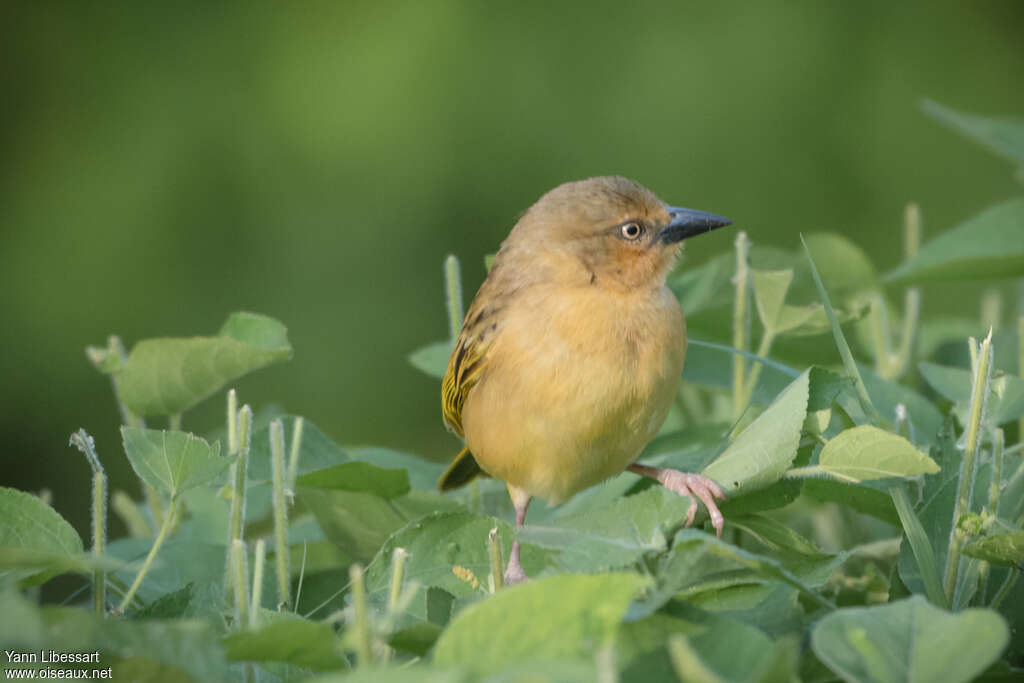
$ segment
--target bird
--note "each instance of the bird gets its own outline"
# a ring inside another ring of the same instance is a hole
[[[679,302],[666,285],[666,277],[679,256],[683,240],[731,224],[730,220],[712,213],[668,205],[640,183],[620,176],[605,176],[564,183],[547,192],[522,214],[500,246],[486,277],[467,310],[442,381],[442,415],[445,426],[464,440],[464,446],[437,482],[442,493],[459,487],[482,475],[505,481],[514,508],[517,539],[532,498],[540,498],[555,506],[581,491],[628,470],[653,479],[674,492],[691,497],[686,524],[692,525],[701,500],[719,537],[724,519],[715,501],[726,498],[719,484],[702,475],[635,463],[638,456],[663,425],[681,381],[687,343],[685,320]],[[514,541],[503,579],[507,585],[528,580],[521,563],[519,540]]]

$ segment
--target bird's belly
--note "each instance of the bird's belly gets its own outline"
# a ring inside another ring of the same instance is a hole
[[[467,443],[483,470],[492,475],[556,505],[575,493],[624,471],[663,424],[679,382],[685,349],[682,316],[673,300],[675,308],[642,324],[631,322],[628,315],[613,322],[592,311],[585,319],[549,318],[549,325],[533,326],[533,335],[503,335],[486,377],[471,391],[463,411]]]

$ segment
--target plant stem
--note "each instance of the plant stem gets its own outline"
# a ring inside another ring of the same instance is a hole
[[[733,319],[733,347],[742,351],[748,351],[749,321],[748,307],[749,257],[750,242],[745,231],[739,231],[734,244],[736,252],[736,271],[734,279],[735,289]],[[745,386],[744,382],[746,373],[744,356],[736,354],[732,357],[733,369],[733,419],[738,420],[744,407]]]
[[[363,568],[358,564],[353,564],[350,569],[350,576],[353,601],[354,617],[357,645],[357,663],[359,668],[365,668],[372,664],[372,652],[370,639],[366,592]]]
[[[182,426],[182,413],[173,413],[168,418],[168,429],[172,431],[180,431]]]
[[[235,628],[239,630],[245,629],[249,621],[248,574],[246,544],[242,539],[234,539],[230,546],[230,554],[231,558],[230,565],[232,577],[233,592],[235,607]]]
[[[176,507],[177,499],[172,497],[168,510],[152,547],[134,581],[125,595],[119,607],[119,612],[124,613],[141,584],[143,579],[150,569],[154,559],[165,540],[173,523],[174,513]]]
[[[270,446],[272,463],[272,494],[275,540],[275,563],[277,575],[279,605],[286,609],[291,605],[291,598],[288,535],[288,512],[284,489],[285,470],[284,465],[284,454],[285,448],[282,421],[276,418],[270,425]]]
[[[990,384],[992,351],[991,340],[992,334],[991,330],[980,346],[971,397],[964,455],[959,481],[946,566],[944,586],[947,599],[954,605],[954,597],[962,549],[965,539],[959,528],[959,519],[970,511],[970,505],[973,488],[978,451],[981,440],[981,424]]]
[[[235,389],[229,389],[227,396],[227,408],[226,415],[227,437],[227,455],[234,455],[238,449],[238,419],[237,394]]]
[[[497,527],[490,529],[488,537],[488,544],[491,576],[492,592],[495,592],[503,587],[503,575],[504,571],[502,554],[500,544],[500,540]]]
[[[821,278],[805,240],[801,234],[801,240],[810,268],[811,274],[817,288],[829,322],[837,348],[842,359],[846,372],[854,381],[859,401],[866,416],[871,419],[874,424],[884,424],[884,421],[872,402],[863,380],[830,301],[827,291]]]
[[[251,602],[249,612],[249,627],[253,629],[259,627],[260,615],[260,611],[262,604],[262,595],[263,581],[266,553],[266,540],[260,537],[255,544],[253,578],[251,596]]]
[[[394,613],[397,607],[402,591],[404,575],[404,565],[408,555],[407,551],[399,547],[394,550],[392,558],[392,578],[388,606],[389,611]]]
[[[760,363],[754,363],[748,376],[744,383],[744,393],[741,410],[746,408],[751,400],[762,370],[764,366]],[[775,333],[766,330],[760,342],[757,352],[758,356],[766,357],[770,351],[775,337]]]
[[[247,485],[247,468],[250,449],[252,413],[250,406],[246,405],[234,414],[228,416],[229,426],[229,456],[237,459],[230,467],[231,501],[229,524],[227,575],[227,586],[232,589],[230,595],[238,596],[239,588],[236,584],[238,574],[233,570],[232,557],[235,542],[244,540],[245,512],[245,504]],[[229,408],[233,407],[231,399],[232,391],[229,395]],[[234,437],[230,434],[234,430]],[[233,422],[234,429],[230,428]]]
[[[889,371],[894,379],[903,375],[911,363],[916,342],[921,303],[921,292],[919,287],[908,287],[904,293],[904,308],[903,327],[899,347],[895,354]],[[912,202],[906,206],[904,214],[904,253],[905,261],[912,259],[918,252],[921,239],[921,229],[920,210],[917,204]]]
[[[446,258],[444,267],[445,275],[446,305],[447,309],[451,344],[453,345],[460,334],[464,316],[464,309],[462,287],[459,261],[453,253]]]
[[[96,452],[94,439],[82,428],[71,435],[70,444],[80,450],[86,457],[93,472],[92,487],[91,521],[93,546],[92,552],[93,558],[100,559],[105,551],[107,516],[107,477]],[[106,613],[106,571],[98,568],[93,570],[93,595],[95,612],[103,617]]]
[[[293,433],[290,448],[287,475],[287,487],[293,496],[297,478],[298,463],[300,455],[304,421],[304,417],[296,417],[293,424]]]
[[[127,493],[120,490],[115,490],[112,496],[110,505],[128,529],[129,535],[134,538],[145,538],[153,535],[154,531],[150,524],[140,512],[136,504]]]

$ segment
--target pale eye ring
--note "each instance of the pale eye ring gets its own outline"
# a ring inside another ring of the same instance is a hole
[[[644,234],[643,226],[637,222],[630,222],[623,224],[620,228],[620,233],[623,238],[627,240],[634,241],[640,238]]]

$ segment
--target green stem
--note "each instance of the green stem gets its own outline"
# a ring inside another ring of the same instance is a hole
[[[229,389],[227,396],[227,407],[226,416],[228,455],[232,455],[236,453],[238,449],[238,419],[237,394],[235,389]]]
[[[168,513],[165,517],[152,547],[137,575],[134,581],[125,595],[119,607],[119,612],[124,613],[151,567],[154,559],[165,540],[172,525],[177,502],[176,498],[172,498],[168,509]]]
[[[293,433],[290,448],[287,475],[287,489],[294,495],[297,477],[298,464],[301,450],[301,446],[304,423],[304,417],[296,417],[293,426]]]
[[[392,560],[392,578],[388,606],[389,612],[393,613],[396,611],[402,591],[404,575],[404,565],[409,553],[402,548],[396,548],[393,553]]]
[[[744,384],[744,394],[742,404],[744,410],[751,400],[764,364],[758,363],[754,363],[748,376]],[[757,356],[766,357],[770,351],[775,335],[774,333],[766,330],[762,338],[757,351]]]
[[[277,419],[270,424],[270,445],[272,464],[272,496],[275,538],[275,564],[277,576],[279,605],[287,610],[291,603],[291,596],[288,537],[288,510],[285,495],[284,479],[285,479],[284,455],[285,449],[282,421]]]
[[[266,543],[265,539],[261,538],[256,541],[254,560],[253,578],[249,614],[249,627],[253,629],[259,627],[260,615],[260,611],[262,604],[262,595],[263,581],[266,553]]]
[[[801,240],[810,268],[811,273],[826,313],[836,345],[842,359],[846,372],[854,381],[861,407],[868,418],[876,425],[885,423],[873,404],[866,388],[847,341],[836,316],[829,297],[805,240],[801,234]]]
[[[988,393],[991,374],[991,361],[992,353],[991,340],[992,330],[980,346],[971,397],[964,456],[960,474],[945,574],[944,588],[947,599],[953,604],[961,554],[965,538],[959,527],[959,520],[969,511],[974,482],[977,456],[981,439],[981,425]]]
[[[903,375],[911,363],[916,342],[921,304],[921,290],[917,287],[908,287],[904,293],[904,309],[903,326],[900,345],[893,358],[893,363],[890,370],[893,377],[899,377]],[[921,240],[921,228],[920,209],[916,203],[908,203],[904,213],[904,257],[907,262],[918,253]]]
[[[182,413],[175,413],[168,416],[168,429],[172,431],[180,431],[182,426]]]
[[[881,292],[873,294],[870,298],[870,309],[868,317],[870,333],[875,357],[875,369],[877,373],[886,379],[890,379],[890,369],[893,355],[890,348],[891,338],[886,302]]]
[[[153,528],[141,513],[136,504],[127,493],[120,490],[115,490],[111,498],[111,507],[120,518],[127,528],[130,536],[134,538],[147,538],[154,534]]]
[[[748,351],[748,306],[749,256],[750,242],[745,232],[741,230],[735,239],[736,260],[735,289],[733,319],[733,347],[742,351]],[[737,354],[733,356],[733,420],[739,419],[744,407],[745,386],[744,382],[746,373],[744,356]]]
[[[446,258],[444,268],[445,274],[446,305],[447,309],[451,344],[454,344],[460,334],[464,316],[464,309],[462,287],[459,261],[455,255],[451,254]]]
[[[229,449],[234,445],[234,450],[229,450],[229,456],[236,458],[230,469],[231,495],[228,547],[228,587],[233,589],[231,594],[237,597],[239,588],[236,584],[237,576],[231,563],[234,543],[244,539],[247,481],[247,468],[250,450],[252,411],[250,406],[246,405],[236,412],[233,419],[229,416],[229,424],[234,423],[233,445],[231,431],[229,427]],[[232,391],[229,395],[229,407],[231,403]]]
[[[503,587],[503,580],[504,572],[503,561],[497,527],[490,529],[488,539],[488,543],[492,588],[492,592],[495,592]]]
[[[78,449],[85,455],[93,472],[92,487],[91,521],[92,533],[92,556],[99,560],[105,551],[107,516],[107,477],[96,452],[94,439],[82,428],[70,436],[70,444]],[[103,617],[106,613],[106,571],[98,568],[93,570],[93,595],[95,612]]]
[[[231,542],[230,549],[230,565],[232,577],[233,592],[235,607],[235,627],[239,630],[245,629],[249,621],[248,574],[246,546],[244,540],[236,539]]]
[[[372,652],[370,638],[366,591],[363,568],[357,564],[353,564],[350,569],[350,576],[353,600],[354,618],[357,643],[357,663],[360,668],[366,668],[372,664]]]

